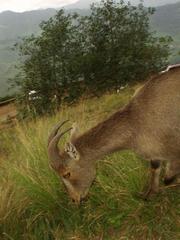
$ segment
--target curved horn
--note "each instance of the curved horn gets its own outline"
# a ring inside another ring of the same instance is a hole
[[[62,133],[59,133],[55,136],[54,137],[50,142],[48,148],[48,155],[51,162],[51,166],[56,170],[57,170],[62,166],[62,162],[60,158],[59,152],[58,143],[61,137],[71,130],[73,128],[70,128],[68,129]]]
[[[66,123],[70,120],[65,120],[67,121],[60,122],[54,127],[49,136],[48,141],[48,147],[49,145],[52,140],[56,135],[57,134],[59,129]]]
[[[70,142],[73,142],[74,139],[78,137],[79,133],[79,130],[76,122],[74,123],[73,123],[71,132],[70,137]]]

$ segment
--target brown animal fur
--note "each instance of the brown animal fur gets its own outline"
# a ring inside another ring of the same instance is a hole
[[[96,160],[101,158],[105,155],[124,149],[130,149],[141,155],[145,159],[151,161],[152,174],[149,188],[145,195],[149,196],[159,191],[159,186],[160,164],[155,164],[159,162],[167,161],[169,166],[165,179],[172,179],[180,174],[180,67],[170,67],[168,71],[160,74],[146,83],[125,107],[112,115],[107,119],[85,133],[78,137],[73,128],[72,138],[71,142],[63,152],[56,153],[56,157],[52,156],[57,145],[50,143],[48,148],[52,166],[60,175],[72,199],[79,204],[81,199],[85,197],[95,177],[95,164]]]

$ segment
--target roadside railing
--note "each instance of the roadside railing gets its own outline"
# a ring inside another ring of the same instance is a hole
[[[14,98],[13,98],[0,102],[0,107],[3,106],[7,105],[11,103],[15,102],[16,99]]]

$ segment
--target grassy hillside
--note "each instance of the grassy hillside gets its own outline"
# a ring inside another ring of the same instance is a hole
[[[177,189],[173,188],[162,188],[162,193],[151,201],[146,202],[137,197],[136,193],[142,190],[148,179],[148,164],[133,153],[127,152],[116,153],[98,161],[97,166],[97,183],[91,188],[88,201],[79,208],[73,205],[68,198],[60,181],[56,175],[49,167],[47,155],[47,137],[50,130],[55,123],[67,119],[72,121],[77,121],[82,131],[91,127],[101,120],[108,116],[128,101],[134,92],[134,88],[127,88],[118,94],[106,95],[100,98],[86,101],[81,101],[79,105],[69,108],[63,107],[59,113],[52,117],[45,117],[34,122],[19,124],[15,128],[4,131],[0,136],[1,145],[0,152],[0,240],[100,240],[117,240],[121,239],[150,240],[155,240],[159,239],[166,240],[179,239],[179,216],[180,210],[179,193]]]

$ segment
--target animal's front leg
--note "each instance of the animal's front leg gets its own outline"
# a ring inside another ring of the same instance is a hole
[[[147,190],[142,194],[144,199],[146,200],[152,196],[158,193],[159,191],[159,180],[161,169],[161,162],[158,160],[153,160],[152,159],[151,164],[150,182]]]

